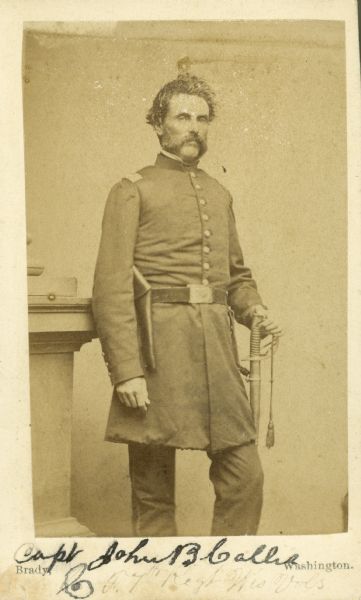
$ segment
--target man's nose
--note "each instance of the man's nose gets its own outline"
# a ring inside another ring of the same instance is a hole
[[[190,132],[199,133],[199,123],[196,119],[192,119],[189,123],[189,130]]]

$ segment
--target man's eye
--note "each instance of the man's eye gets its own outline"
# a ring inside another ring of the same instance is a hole
[[[199,117],[199,121],[208,123],[209,120],[207,116],[206,118],[205,116],[203,117]]]

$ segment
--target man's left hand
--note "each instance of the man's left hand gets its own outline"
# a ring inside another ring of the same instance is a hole
[[[278,338],[282,336],[284,332],[274,319],[270,312],[264,306],[260,305],[256,305],[253,307],[253,311],[252,318],[259,317],[260,330],[262,339],[270,335],[274,336],[278,342]]]

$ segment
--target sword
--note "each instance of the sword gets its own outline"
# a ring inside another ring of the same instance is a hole
[[[250,385],[250,402],[253,419],[256,431],[256,443],[258,443],[259,428],[260,410],[261,375],[261,366],[260,343],[261,339],[260,328],[262,317],[258,315],[253,316],[250,340],[250,373],[248,378]]]
[[[261,325],[263,318],[261,315],[254,315],[252,322],[250,341],[250,370],[248,380],[250,384],[250,404],[256,431],[256,444],[258,444],[259,429],[260,411],[261,381],[261,360],[265,358],[265,354],[261,354]],[[270,353],[271,358],[270,389],[269,418],[266,439],[266,444],[267,448],[271,448],[275,442],[275,436],[273,418],[273,392],[274,370],[274,337],[272,337]]]

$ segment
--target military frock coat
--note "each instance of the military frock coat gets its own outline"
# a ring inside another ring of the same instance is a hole
[[[247,325],[247,312],[251,306],[262,302],[249,269],[245,266],[236,230],[230,194],[220,183],[198,167],[189,168],[181,162],[159,153],[155,165],[141,169],[135,178],[123,179],[111,189],[106,205],[102,225],[102,233],[95,273],[92,308],[98,334],[113,385],[131,378],[145,375],[150,402],[147,413],[121,405],[114,391],[105,438],[117,442],[135,442],[214,451],[246,443],[256,437],[248,396],[238,367],[232,337],[230,308],[234,313],[236,320]],[[145,367],[140,348],[133,288],[133,264],[137,267],[152,287],[159,288],[195,284],[222,288],[228,292],[228,306],[219,304],[152,303],[152,317],[156,369],[152,371]]]

